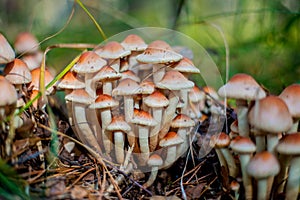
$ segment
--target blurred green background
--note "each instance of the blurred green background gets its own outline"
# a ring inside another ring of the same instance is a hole
[[[160,0],[151,1],[131,0],[82,0],[83,4],[89,9],[108,37],[123,31],[139,27],[145,27],[149,26],[170,28],[181,32],[191,37],[205,48],[217,65],[224,80],[225,80],[225,48],[221,34],[211,24],[215,25],[222,29],[228,43],[230,52],[230,77],[236,73],[244,72],[251,75],[274,94],[279,94],[284,87],[293,83],[300,82],[300,0],[263,0],[259,1],[247,0]],[[61,29],[67,21],[72,9],[74,2],[70,0],[0,0],[0,30],[12,44],[17,34],[23,31],[31,31],[40,41]],[[58,35],[42,44],[42,50],[50,44],[61,43],[100,43],[103,39],[88,16],[77,4],[74,15],[67,27]],[[67,49],[58,49],[50,52],[47,61],[48,65],[60,71],[79,51]]]

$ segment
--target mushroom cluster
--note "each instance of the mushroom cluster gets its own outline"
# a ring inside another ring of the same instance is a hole
[[[237,120],[231,124],[231,134],[222,133],[218,136],[213,137],[210,144],[215,147],[219,159],[222,166],[226,167],[230,176],[236,179],[240,176],[242,177],[242,182],[245,192],[245,199],[252,199],[256,191],[257,199],[268,199],[272,197],[277,199],[279,195],[285,194],[287,199],[297,199],[299,187],[299,142],[300,134],[298,130],[300,86],[299,84],[293,84],[284,89],[279,96],[271,95],[267,95],[263,88],[249,75],[245,74],[236,74],[223,86],[218,90],[218,94],[223,98],[235,99],[236,106]],[[231,156],[239,158],[233,164]],[[252,188],[256,185],[257,189]],[[235,167],[240,165],[240,168]]]
[[[191,74],[199,74],[200,70],[196,67],[190,59],[173,50],[167,42],[160,40],[151,41],[148,45],[139,35],[129,34],[122,42],[112,41],[108,42],[103,45],[82,53],[73,68],[57,83],[57,88],[66,91],[65,99],[68,111],[69,121],[77,137],[85,144],[104,156],[119,164],[123,164],[125,160],[125,155],[129,147],[133,147],[133,156],[137,165],[152,168],[169,167],[179,157],[185,153],[189,146],[191,130],[201,115],[200,108],[204,106],[205,93],[189,79]],[[146,185],[152,185],[149,180]],[[154,180],[153,176],[150,180]]]

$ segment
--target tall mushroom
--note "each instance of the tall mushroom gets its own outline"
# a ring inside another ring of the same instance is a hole
[[[128,123],[124,120],[124,116],[120,115],[122,116],[114,116],[111,121],[111,123],[107,126],[105,131],[109,131],[113,132],[114,142],[114,147],[116,159],[117,163],[122,164],[124,161],[124,154],[125,142],[125,138],[124,133],[128,133],[131,129],[131,128]]]
[[[246,169],[249,176],[254,177],[257,181],[257,200],[266,200],[270,198],[270,192],[269,188],[271,188],[272,182],[268,181],[269,177],[273,178],[271,180],[279,173],[280,167],[279,163],[276,157],[271,153],[267,151],[263,151],[254,155],[250,160],[248,164]]]
[[[247,100],[254,100],[264,98],[266,95],[264,91],[259,85],[250,75],[244,74],[236,74],[224,85],[218,90],[218,94],[222,97],[227,98],[231,98],[236,100],[237,112],[238,121],[239,129],[239,135],[249,137],[249,125],[247,117],[248,111],[248,104]]]
[[[286,104],[289,110],[289,111],[293,118],[293,125],[291,129],[287,132],[293,133],[298,131],[298,124],[300,116],[300,100],[299,102],[300,96],[300,84],[292,84],[284,89],[279,96]]]

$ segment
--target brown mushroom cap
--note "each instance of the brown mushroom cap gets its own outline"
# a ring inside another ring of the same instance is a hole
[[[198,102],[205,99],[205,93],[203,92],[195,85],[189,92],[188,95],[190,101],[193,102]]]
[[[143,39],[139,36],[135,34],[129,34],[121,43],[121,44],[126,50],[135,51],[142,51],[146,49],[147,47],[147,45]]]
[[[290,114],[287,106],[284,102],[283,100],[278,97],[274,96],[269,96],[259,100],[252,108],[249,112],[248,116],[249,118],[249,122],[254,128],[262,130],[268,132],[275,133],[288,131],[291,127],[293,123],[291,114]]]
[[[156,85],[157,87],[162,89],[177,90],[186,89],[194,87],[194,82],[188,80],[184,75],[179,72],[174,70],[169,70],[171,71],[167,71],[161,81],[159,81]]]
[[[162,160],[161,156],[160,156],[157,154],[152,154],[149,158],[147,162],[148,165],[152,167],[153,166],[161,166],[163,164],[163,160]]]
[[[230,144],[230,138],[226,133],[222,132],[220,134],[214,135],[211,137],[211,143],[213,143],[215,147],[220,148],[224,148],[229,146]]]
[[[294,133],[288,134],[284,136],[280,140],[276,148],[277,152],[281,154],[292,155],[300,155],[300,133],[296,132],[298,133]]]
[[[106,130],[111,131],[122,131],[126,133],[130,131],[131,129],[130,125],[125,121],[123,116],[114,116],[112,119],[112,120],[108,126],[107,125]]]
[[[133,117],[131,122],[135,124],[143,125],[148,126],[155,126],[157,122],[155,121],[149,112],[141,110],[135,109],[134,108],[134,112]]]
[[[129,78],[137,82],[140,82],[140,78],[131,70],[125,70],[127,71],[123,71],[121,74],[122,78],[121,76],[121,79]]]
[[[114,100],[110,95],[104,94],[99,95],[96,99],[95,102],[90,105],[89,108],[99,109],[110,108],[115,107],[119,105],[118,101]]]
[[[11,46],[3,35],[0,32],[0,64],[5,64],[10,62],[14,60],[15,58],[15,53]]]
[[[14,45],[15,49],[17,53],[25,53],[23,52],[29,53],[33,53],[38,51],[39,47],[39,43],[36,37],[32,34],[28,32],[22,32],[17,35]]]
[[[127,50],[119,43],[115,41],[110,41],[112,42],[109,42],[102,47],[95,49],[95,52],[100,56],[103,58],[110,59],[115,59],[122,58],[126,56],[130,55],[131,51]]]
[[[248,164],[246,169],[248,174],[256,179],[262,179],[277,175],[278,174],[280,169],[280,165],[276,157],[271,153],[267,151],[263,151],[263,152],[256,153],[250,160]]]
[[[181,60],[173,65],[172,66],[173,69],[178,71],[182,73],[194,73],[199,74],[200,72],[200,70],[195,66],[191,60],[185,57],[184,56]]]
[[[256,151],[256,147],[255,145],[250,138],[246,137],[243,137],[239,136],[237,137],[231,141],[230,146],[231,147],[233,151],[240,153],[252,153]]]
[[[117,87],[113,89],[112,94],[113,96],[118,95],[130,95],[139,94],[141,91],[141,89],[138,83],[133,80],[129,78],[125,78],[120,81]]]
[[[115,70],[115,69],[108,65],[107,65],[103,67],[94,75],[93,79],[97,81],[112,81],[117,80],[121,78],[121,74]]]
[[[262,88],[260,86],[250,75],[244,74],[240,73],[242,74],[237,74],[232,77],[229,81],[218,90],[218,94],[222,97],[226,97],[235,99],[252,100],[264,98],[266,94]]]
[[[170,133],[169,131],[161,141],[160,139],[159,146],[164,147],[166,147],[180,144],[184,142],[184,140],[175,132],[171,131]]]
[[[85,83],[79,79],[78,78],[75,72],[68,71],[62,78],[57,85],[58,89],[78,89],[85,88]]]
[[[33,89],[39,90],[40,78],[41,68],[37,68],[31,71],[32,80],[28,87],[28,88],[32,88]],[[48,68],[46,68],[45,71],[45,76],[44,83],[46,87],[54,78],[54,76],[53,76]],[[47,93],[52,93],[53,89],[54,90],[53,86],[49,88],[48,87]]]
[[[65,99],[69,101],[80,103],[82,103],[88,105],[93,103],[94,101],[94,99],[90,96],[89,95],[84,89],[76,89],[74,90],[69,94],[65,96]]]
[[[147,49],[141,54],[136,57],[137,61],[142,63],[146,63],[159,64],[176,62],[182,59],[184,57],[172,50],[172,48],[165,42],[161,40],[156,40],[154,41],[148,45]]]
[[[13,104],[17,102],[18,96],[15,88],[6,78],[1,75],[0,76],[0,106],[12,105]]]
[[[6,65],[3,71],[3,75],[4,74],[6,79],[10,81],[11,83],[16,85],[21,84],[26,84],[32,81],[32,76],[29,69],[24,61],[23,61],[19,59],[15,59],[15,60],[11,62]]]
[[[165,95],[158,91],[154,91],[153,93],[143,99],[143,101],[147,106],[152,107],[165,107],[169,104],[169,100],[167,99]]]
[[[176,128],[180,128],[191,127],[195,126],[195,123],[191,118],[184,114],[179,114],[172,120],[171,125],[171,127]]]
[[[286,104],[288,106],[289,110],[289,111],[294,118],[300,118],[300,100],[299,102],[300,96],[300,84],[292,84],[284,89],[279,96]]]
[[[72,70],[79,74],[94,73],[98,71],[103,67],[106,65],[106,61],[94,52],[92,51],[87,51],[83,53],[82,53],[77,63],[73,66]]]

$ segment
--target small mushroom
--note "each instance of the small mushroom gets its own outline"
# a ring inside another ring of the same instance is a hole
[[[39,43],[36,37],[32,34],[28,32],[22,32],[18,34],[15,40],[14,45],[15,49],[18,54],[29,53],[34,53],[38,51],[39,49]]]
[[[151,166],[151,173],[146,183],[142,184],[144,185],[142,186],[146,188],[152,185],[155,180],[156,179],[159,167],[163,165],[163,161],[161,157],[157,154],[152,154],[149,158],[148,162],[147,160],[147,164],[150,168]]]

